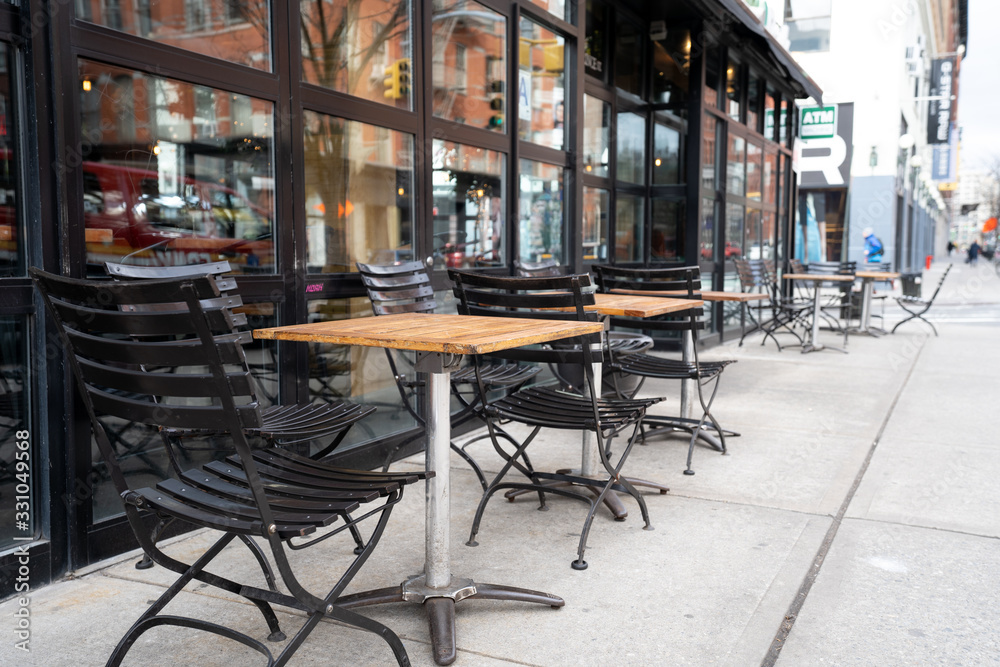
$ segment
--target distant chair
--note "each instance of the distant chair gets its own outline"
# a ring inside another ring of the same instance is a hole
[[[944,282],[953,265],[948,264],[938,283],[934,292],[930,298],[926,300],[918,297],[902,296],[896,298],[897,303],[910,315],[895,325],[890,333],[894,333],[903,324],[912,320],[917,319],[923,321],[930,326],[936,336],[938,336],[938,332],[932,323],[922,316],[932,307],[934,301],[939,293]]]

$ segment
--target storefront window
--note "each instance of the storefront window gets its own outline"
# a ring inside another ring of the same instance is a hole
[[[759,201],[762,195],[762,147],[753,142],[747,142],[746,175],[746,198]]]
[[[0,162],[0,277],[23,275],[25,266],[24,255],[23,230],[19,200],[18,166],[19,162],[19,153],[16,140],[18,121],[15,103],[11,95],[12,61],[13,53],[6,44],[0,43],[0,114],[5,121],[0,137],[0,154],[3,158]]]
[[[719,218],[716,202],[713,198],[704,197],[702,200],[702,218],[700,227],[699,248],[700,257],[702,261],[711,262],[714,258],[715,239],[717,232],[717,221]]]
[[[271,71],[270,1],[264,0],[247,0],[239,2],[228,0],[187,0],[183,2],[169,2],[158,0],[146,0],[135,3],[117,2],[98,2],[86,0],[74,3],[76,10],[76,18],[164,44],[266,71]]]
[[[705,106],[711,108],[718,108],[719,104],[720,70],[719,66],[720,54],[718,47],[711,47],[706,49],[705,54],[705,82],[703,94],[704,102]]]
[[[312,273],[336,273],[356,271],[355,262],[378,263],[412,259],[413,135],[306,110],[304,118],[306,234],[307,272]]]
[[[556,149],[563,149],[565,142],[565,108],[567,93],[567,80],[564,67],[566,46],[563,37],[527,19],[522,19],[519,54],[518,107],[519,139]]]
[[[726,110],[728,115],[731,120],[741,122],[742,78],[741,79],[742,71],[739,62],[730,57],[728,61],[726,75]]]
[[[761,211],[758,209],[748,208],[745,215],[744,232],[744,237],[742,243],[742,255],[749,259],[760,259],[761,255]],[[738,258],[742,256],[738,254],[734,256]]]
[[[689,77],[691,53],[691,37],[690,30],[683,28],[668,28],[666,37],[652,42],[652,51],[653,82],[652,103],[665,105],[673,113],[682,117],[686,116],[688,94],[690,87]]]
[[[433,144],[433,253],[435,269],[503,266],[507,262],[504,254],[506,226],[504,217],[506,209],[506,156],[502,153],[436,139]]]
[[[615,260],[620,263],[637,262],[643,262],[644,237],[643,233],[644,201],[643,197],[626,194],[619,192],[616,198],[615,243]]]
[[[618,113],[617,122],[617,168],[616,177],[618,181],[643,185],[645,181],[645,134],[646,122],[643,116],[629,112]]]
[[[615,47],[615,71],[614,84],[618,89],[636,96],[641,96],[643,92],[642,80],[643,66],[643,35],[640,27],[632,23],[620,14],[616,26],[614,43]]]
[[[717,157],[719,145],[717,134],[718,121],[710,115],[704,115],[703,121],[702,165],[701,178],[701,187],[706,190],[715,190],[718,182],[718,164]]]
[[[743,138],[732,133],[729,137],[727,155],[727,193],[743,197],[746,192],[746,143]]]
[[[681,150],[681,133],[675,127],[656,122],[654,126],[654,142],[652,166],[652,181],[654,185],[671,185],[683,183],[682,155]]]
[[[0,506],[0,551],[14,544],[14,538],[30,538],[35,536],[37,518],[33,510],[41,501],[32,480],[42,480],[43,470],[37,463],[36,438],[32,437],[28,399],[30,386],[26,351],[27,335],[27,317],[0,317],[0,460],[4,474],[0,476],[0,496],[4,501]]]
[[[103,265],[106,261],[168,266],[228,260],[236,272],[271,273],[275,272],[274,229],[273,107],[272,102],[80,59],[79,63],[81,132],[89,148],[82,163],[83,199],[81,208],[86,228],[87,260],[90,272],[104,275]]]
[[[412,71],[411,4],[409,0],[382,0],[370,3],[349,2],[345,0],[302,0],[299,4],[302,69],[303,81],[365,99],[407,109],[412,109]]]
[[[744,219],[745,211],[742,205],[726,203],[726,241],[724,255],[726,260],[730,260],[742,257],[743,249],[742,245],[744,237]]]
[[[586,40],[584,60],[586,74],[599,79],[604,83],[607,79],[607,9],[605,4],[599,0],[586,0]]]
[[[761,81],[757,74],[751,70],[748,79],[747,104],[746,126],[755,131],[760,131],[759,123],[761,101],[762,101]]]
[[[610,194],[607,190],[596,188],[584,187],[583,192],[584,205],[583,210],[583,260],[588,261],[607,261],[607,240],[606,236],[610,203]]]
[[[775,250],[774,246],[776,230],[775,225],[776,214],[772,212],[763,212],[761,226],[761,238],[759,259],[772,260],[775,258]]]
[[[433,35],[433,58],[432,65],[434,116],[498,132],[505,132],[506,110],[506,18],[476,2],[466,0],[444,6],[435,3],[432,25]]]
[[[608,163],[609,159],[610,138],[611,104],[585,94],[584,99],[584,130],[583,147],[584,169],[587,174],[604,177],[609,177]]]
[[[763,134],[766,139],[772,141],[776,140],[775,132],[776,126],[776,97],[774,91],[768,89],[765,97],[764,120],[764,125]]]
[[[789,115],[788,111],[789,107],[789,100],[783,98],[781,102],[781,107],[779,115],[779,143],[790,146],[791,140],[791,136],[788,130]]]
[[[652,226],[650,246],[650,258],[652,262],[684,262],[683,250],[684,246],[685,210],[684,200],[653,199],[652,204]]]
[[[764,203],[773,205],[777,203],[777,184],[778,180],[777,167],[777,162],[778,156],[776,151],[766,151],[764,157],[764,167],[763,174],[764,188],[763,192],[764,196]]]
[[[569,14],[569,4],[564,0],[530,0],[531,3],[545,10],[559,18],[568,21],[572,20]]]
[[[552,165],[521,159],[519,166],[520,177],[519,184],[520,198],[519,255],[522,262],[533,262],[554,258],[560,264],[564,261],[563,214],[563,169]]]

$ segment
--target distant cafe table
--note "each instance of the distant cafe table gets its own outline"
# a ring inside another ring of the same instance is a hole
[[[818,343],[820,300],[820,283],[827,282],[854,282],[854,275],[831,274],[802,274],[790,273],[783,276],[787,280],[796,280],[813,283],[813,307],[810,340],[802,349],[802,353],[818,351],[829,348],[846,354],[848,350]]]
[[[507,586],[480,583],[452,575],[450,557],[450,372],[457,368],[462,355],[477,355],[565,338],[602,332],[604,326],[600,323],[519,318],[500,318],[422,313],[408,313],[260,329],[253,331],[254,338],[388,348],[417,351],[417,370],[428,373],[427,385],[429,408],[426,421],[427,467],[436,474],[426,481],[425,552],[425,573],[409,578],[398,586],[344,596],[337,603],[345,608],[393,602],[414,602],[423,604],[428,615],[434,657],[437,664],[448,665],[456,659],[455,603],[467,598],[523,601],[558,607],[565,605],[562,598],[545,593]]]
[[[862,279],[862,305],[858,328],[850,329],[850,333],[860,333],[874,336],[887,334],[886,330],[871,326],[871,312],[873,289],[874,282],[895,280],[901,276],[896,272],[868,271],[857,271],[854,276]]]

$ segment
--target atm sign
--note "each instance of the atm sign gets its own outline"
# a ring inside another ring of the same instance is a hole
[[[807,107],[801,109],[800,135],[801,139],[812,139],[831,138],[836,135],[837,123],[837,106],[824,106],[822,107]]]

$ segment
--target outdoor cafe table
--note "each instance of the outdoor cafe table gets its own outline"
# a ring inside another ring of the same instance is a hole
[[[426,456],[428,469],[436,474],[426,481],[425,560],[424,573],[407,579],[399,586],[344,596],[337,603],[345,608],[393,602],[421,602],[427,611],[434,656],[437,664],[450,664],[456,657],[454,604],[467,598],[525,601],[557,607],[565,605],[563,599],[546,593],[500,585],[477,583],[471,579],[452,576],[450,559],[450,372],[456,368],[462,355],[476,355],[604,331],[601,323],[520,318],[501,318],[423,313],[406,313],[261,329],[253,331],[254,338],[388,348],[417,351],[417,370],[428,373],[427,389],[430,407],[426,422]]]
[[[873,287],[873,283],[878,280],[885,281],[894,280],[900,277],[900,273],[894,272],[870,271],[856,271],[855,278],[862,278],[862,308],[858,327],[849,331],[853,333],[862,333],[875,336],[887,333],[885,330],[871,326],[871,306]]]
[[[790,273],[783,276],[787,280],[796,280],[814,283],[813,308],[810,339],[809,343],[802,347],[802,353],[817,351],[827,348],[847,353],[844,349],[831,346],[826,346],[817,342],[819,326],[818,316],[820,308],[820,288],[819,283],[826,282],[854,282],[854,275],[832,274],[802,274]]]

